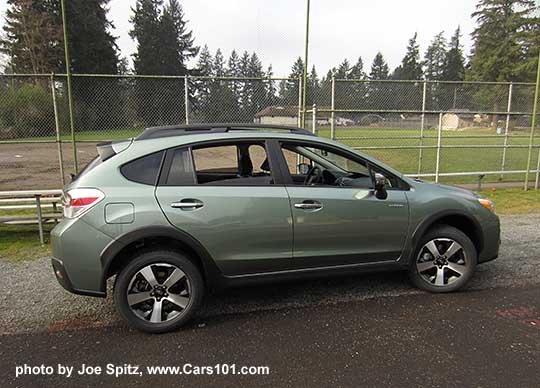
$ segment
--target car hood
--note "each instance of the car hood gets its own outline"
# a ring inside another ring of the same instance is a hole
[[[478,194],[470,190],[455,186],[437,183],[421,181],[416,181],[421,185],[429,186],[431,188],[435,188],[439,189],[447,194],[454,195],[470,199],[474,199],[479,198]]]

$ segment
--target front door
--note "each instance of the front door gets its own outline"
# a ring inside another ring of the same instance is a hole
[[[387,199],[378,199],[373,192],[373,171],[369,164],[360,159],[355,159],[348,155],[340,154],[335,150],[324,149],[314,144],[282,143],[282,150],[291,178],[292,183],[286,186],[290,197],[294,237],[293,250],[295,260],[301,259],[310,265],[332,265],[384,261],[390,261],[398,259],[404,246],[408,227],[408,202],[404,191],[399,189],[392,177],[387,177]]]

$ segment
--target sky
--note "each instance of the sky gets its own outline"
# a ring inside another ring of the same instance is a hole
[[[462,30],[465,55],[469,53],[471,42],[470,34],[476,25],[470,17],[478,0],[311,0],[309,56],[309,68],[314,64],[320,76],[347,58],[353,64],[360,55],[364,62],[364,69],[368,73],[374,56],[380,50],[392,69],[399,65],[404,54],[409,39],[417,32],[422,56],[434,34],[444,31],[448,40],[459,24]],[[233,49],[257,53],[265,66],[272,65],[275,76],[287,76],[294,61],[304,54],[306,0],[180,0],[197,45],[207,44],[213,53],[219,47],[227,58]],[[136,0],[111,0],[109,4],[109,17],[115,27],[112,33],[116,36],[121,55],[131,60],[131,54],[136,50],[136,43],[129,37],[131,9]],[[5,15],[6,0],[0,0],[0,8]],[[2,14],[0,26],[5,22]]]

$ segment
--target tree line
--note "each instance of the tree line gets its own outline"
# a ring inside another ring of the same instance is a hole
[[[69,65],[73,73],[122,74],[193,76],[189,90],[190,109],[200,121],[229,121],[239,118],[251,120],[256,112],[269,105],[298,105],[299,82],[285,80],[278,83],[269,79],[273,76],[272,65],[264,66],[257,54],[234,49],[226,59],[219,48],[212,54],[208,47],[197,45],[179,0],[137,0],[130,16],[131,27],[130,36],[136,43],[132,68],[120,55],[107,13],[109,0],[68,0],[66,4],[67,28],[71,58]],[[479,0],[472,16],[478,24],[472,34],[473,42],[470,55],[464,54],[460,27],[447,39],[443,31],[434,36],[425,52],[421,54],[416,33],[409,39],[402,62],[392,72],[381,51],[377,53],[368,71],[360,56],[353,65],[346,59],[320,77],[314,65],[308,73],[306,104],[318,103],[328,105],[328,95],[331,79],[463,81],[534,81],[540,38],[540,22],[534,0]],[[144,125],[163,124],[184,120],[185,107],[180,105],[184,95],[184,85],[178,82],[143,80],[107,79],[73,85],[79,121],[87,123],[90,128],[102,126],[106,121],[120,125],[125,124],[120,116],[130,109],[135,112]],[[16,73],[64,73],[65,61],[60,0],[9,0],[3,36],[0,40],[0,51],[8,57],[6,71]],[[392,97],[392,104],[403,109],[418,102],[398,90],[381,89],[380,83],[341,85],[339,107],[369,106],[381,107]],[[288,78],[298,79],[302,76],[304,64],[300,56],[292,65]],[[264,82],[259,81],[223,80],[218,77],[253,78],[266,78]],[[440,91],[429,89],[429,98],[435,105],[440,99]],[[118,106],[126,97],[134,97],[135,106]],[[217,77],[213,79],[201,79],[196,76]],[[102,103],[96,108],[96,95]],[[5,92],[9,86],[5,83],[2,87]],[[33,95],[27,89],[25,95]]]

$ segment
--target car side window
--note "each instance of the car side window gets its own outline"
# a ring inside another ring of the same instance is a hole
[[[230,173],[233,174],[237,172],[238,163],[236,146],[232,145],[228,145],[224,146],[218,146],[193,149],[193,158],[196,171],[200,172]]]
[[[194,147],[192,151],[194,164],[195,174],[197,184],[202,185],[266,185],[273,184],[274,182],[266,150],[264,143],[258,142],[246,142],[242,141],[234,144],[201,146]]]
[[[156,185],[160,169],[164,151],[159,151],[131,161],[121,166],[120,171],[123,176],[127,179],[134,182],[150,185]]]
[[[348,187],[371,189],[373,188],[373,173],[379,173],[386,177],[386,187],[390,189],[399,187],[399,181],[394,177],[380,169],[370,165],[366,162],[356,159],[351,158],[345,155],[323,147],[314,146],[310,144],[284,143],[282,146],[282,152],[294,185],[317,186],[325,186]]]

